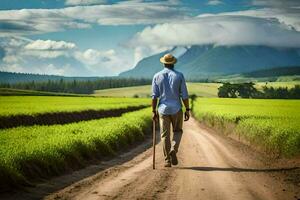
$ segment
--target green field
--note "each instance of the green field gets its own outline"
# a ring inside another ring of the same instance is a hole
[[[235,134],[239,135],[247,140],[252,144],[257,145],[270,152],[281,155],[288,156],[300,155],[300,100],[274,100],[252,99],[241,99],[209,98],[197,98],[194,103],[193,112],[195,117],[199,120],[226,133],[231,134],[232,130]]]
[[[266,82],[260,82],[256,83],[256,87],[257,89],[261,89],[264,86],[277,88],[280,87],[286,87],[290,89],[291,88],[295,86],[296,85],[300,85],[300,81],[291,81],[287,82],[267,82],[267,85]]]
[[[151,93],[151,88],[150,84],[145,86],[139,86],[131,87],[119,88],[100,90],[96,90],[94,95],[97,96],[127,97],[136,97],[134,96],[143,97],[150,97]],[[187,83],[187,86],[190,94],[196,94],[197,96],[212,97],[216,97],[217,95],[218,87],[222,84],[216,83]]]
[[[119,117],[113,117],[83,121],[61,125],[36,125],[25,127],[19,125],[15,128],[0,129],[0,188],[32,183],[36,179],[54,176],[85,166],[88,161],[114,155],[138,141],[143,139],[145,133],[149,132],[151,125],[151,112],[150,108],[140,110],[126,113]],[[277,155],[287,156],[295,156],[300,154],[300,100],[227,99],[223,98],[215,98],[219,84],[215,83],[188,83],[189,92],[198,96],[203,96],[207,98],[197,98],[193,105],[193,113],[196,118],[226,133],[232,132],[236,135],[240,135],[251,143]],[[116,96],[103,98],[90,96],[91,97],[31,96],[0,96],[0,118],[6,118],[23,115],[36,117],[40,114],[55,113],[61,116],[62,113],[77,112],[92,110],[97,111],[110,110],[116,113],[116,109],[143,106],[150,106],[150,98],[124,98],[119,96],[131,97],[137,95],[141,97],[149,97],[151,86],[138,86],[140,87],[121,88],[97,91],[97,96]],[[268,83],[268,86],[272,85],[276,87],[298,84],[299,83]]]
[[[8,129],[0,131],[0,187],[4,187],[28,183],[31,179],[40,178],[60,174],[70,169],[77,168],[84,165],[84,161],[94,158],[102,158],[111,155],[115,155],[117,151],[124,149],[136,141],[143,139],[145,132],[150,128],[151,124],[150,108],[125,114],[121,117],[100,119],[64,125],[42,126],[21,127]]]
[[[96,96],[117,97],[150,97],[151,93],[151,88],[150,84],[145,86],[139,86],[131,87],[117,88],[101,90],[96,90],[94,94]],[[194,94],[200,97],[217,97],[218,89],[222,84],[220,83],[187,83],[189,94]],[[267,86],[270,87],[286,87],[290,88],[298,84],[300,84],[300,81],[292,81],[290,82],[268,82]],[[262,87],[267,83],[265,82],[257,82],[256,85],[257,89],[262,89]]]
[[[133,97],[136,95],[139,97],[150,97],[151,93],[151,87],[150,85],[147,85],[143,86],[135,86],[131,87],[115,88],[110,89],[96,90],[94,94],[95,96],[112,97]]]
[[[8,88],[0,88],[0,96],[88,96],[90,95],[78,94],[66,93],[48,92],[43,91],[27,90],[16,89]]]
[[[121,108],[125,108],[131,106],[150,105],[149,99],[137,98],[108,98],[86,97],[76,97],[38,96],[0,96],[0,116],[23,115],[33,115],[42,113],[63,112],[68,112],[88,110],[111,110]]]
[[[97,90],[94,92],[93,96],[112,97],[141,97],[143,98],[150,97],[151,93],[151,85],[146,85],[142,86],[138,86],[128,87]],[[0,88],[0,96],[81,96],[85,97],[90,95],[73,94],[65,93],[45,92],[41,91],[25,90],[6,88]],[[218,87],[221,86],[221,83],[186,83],[190,94],[195,94],[201,97],[217,97]],[[286,87],[290,88],[295,86],[296,84],[300,84],[300,81],[289,81],[287,82],[267,82],[267,87]],[[256,82],[257,89],[262,89],[262,86],[266,86],[266,82]]]
[[[55,121],[62,116],[67,117],[65,113],[75,113],[70,118],[82,117],[80,115],[81,111],[101,111],[105,110],[117,113],[118,109],[124,109],[126,113],[119,117],[101,116],[106,118],[84,121],[62,125],[57,124],[51,125],[33,125],[26,127],[20,126],[27,121],[21,121],[19,125],[15,128],[0,129],[0,188],[19,185],[28,183],[37,178],[42,178],[59,174],[71,169],[75,169],[84,166],[84,162],[96,158],[101,158],[113,155],[118,151],[127,147],[137,141],[142,139],[151,125],[150,108],[132,112],[127,112],[129,108],[135,108],[139,109],[144,106],[149,106],[149,99],[137,98],[110,98],[88,97],[69,97],[47,96],[0,96],[0,115],[1,119],[16,117],[11,119],[20,120],[20,116],[30,116],[37,117],[49,113],[56,113],[50,118],[42,118],[42,120],[48,120]]]
[[[219,82],[228,82],[235,83],[254,82],[295,82],[293,81],[299,82],[300,78],[300,76],[298,75],[293,75],[275,76],[257,77],[248,77],[244,75],[238,74],[234,74],[236,75],[230,75],[226,76],[218,77],[215,78],[214,81]],[[269,72],[272,74],[274,74],[274,72]]]

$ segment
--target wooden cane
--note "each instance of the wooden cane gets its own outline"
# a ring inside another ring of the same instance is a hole
[[[153,127],[152,125],[153,131],[153,169],[155,169],[155,153],[156,139],[156,133],[155,122],[156,124],[155,119],[153,119],[152,121]]]

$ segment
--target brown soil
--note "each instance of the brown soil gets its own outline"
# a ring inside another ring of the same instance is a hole
[[[127,112],[134,111],[147,107],[148,106],[132,106],[132,107],[116,109],[114,110],[87,110],[71,112],[44,113],[33,115],[26,115],[4,116],[0,116],[0,129],[11,128],[21,126],[44,125],[64,124],[95,119],[98,119],[108,117],[117,117]]]
[[[70,184],[72,178],[76,177],[76,173],[53,181],[52,184],[63,183],[68,183],[69,186],[57,190],[53,193],[46,195],[46,189],[42,190],[38,188],[31,190],[30,196],[21,196],[25,199],[36,198],[37,191],[41,191],[39,198],[50,199],[83,199],[87,200],[100,199],[182,199],[220,199],[224,200],[231,199],[237,199],[241,200],[246,199],[300,199],[300,193],[299,170],[300,164],[299,159],[289,160],[280,159],[274,160],[266,159],[265,155],[255,151],[247,146],[223,135],[215,133],[213,130],[197,123],[193,118],[184,124],[184,133],[178,154],[179,165],[168,168],[163,167],[162,147],[158,143],[157,148],[156,170],[152,170],[152,149],[150,148],[151,140],[149,140],[142,146],[112,161],[104,167],[103,163],[95,166],[94,175],[91,175],[89,168],[79,172],[86,175],[80,180],[73,180],[73,184]],[[19,196],[16,194],[7,199],[15,199]],[[137,151],[137,149],[147,149],[144,151]]]

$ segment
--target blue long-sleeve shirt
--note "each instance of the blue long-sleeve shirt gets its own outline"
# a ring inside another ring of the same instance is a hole
[[[159,98],[158,108],[158,112],[161,114],[166,115],[171,115],[176,113],[182,108],[181,99],[188,99],[188,93],[185,80],[183,74],[173,69],[164,68],[163,70],[155,74],[153,78],[152,85],[152,99]]]

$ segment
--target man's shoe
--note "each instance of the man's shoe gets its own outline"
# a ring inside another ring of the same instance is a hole
[[[169,162],[167,163],[166,164],[165,162],[164,167],[171,167],[171,163]]]
[[[170,153],[171,161],[172,165],[177,165],[178,163],[178,162],[175,150],[172,150]]]

